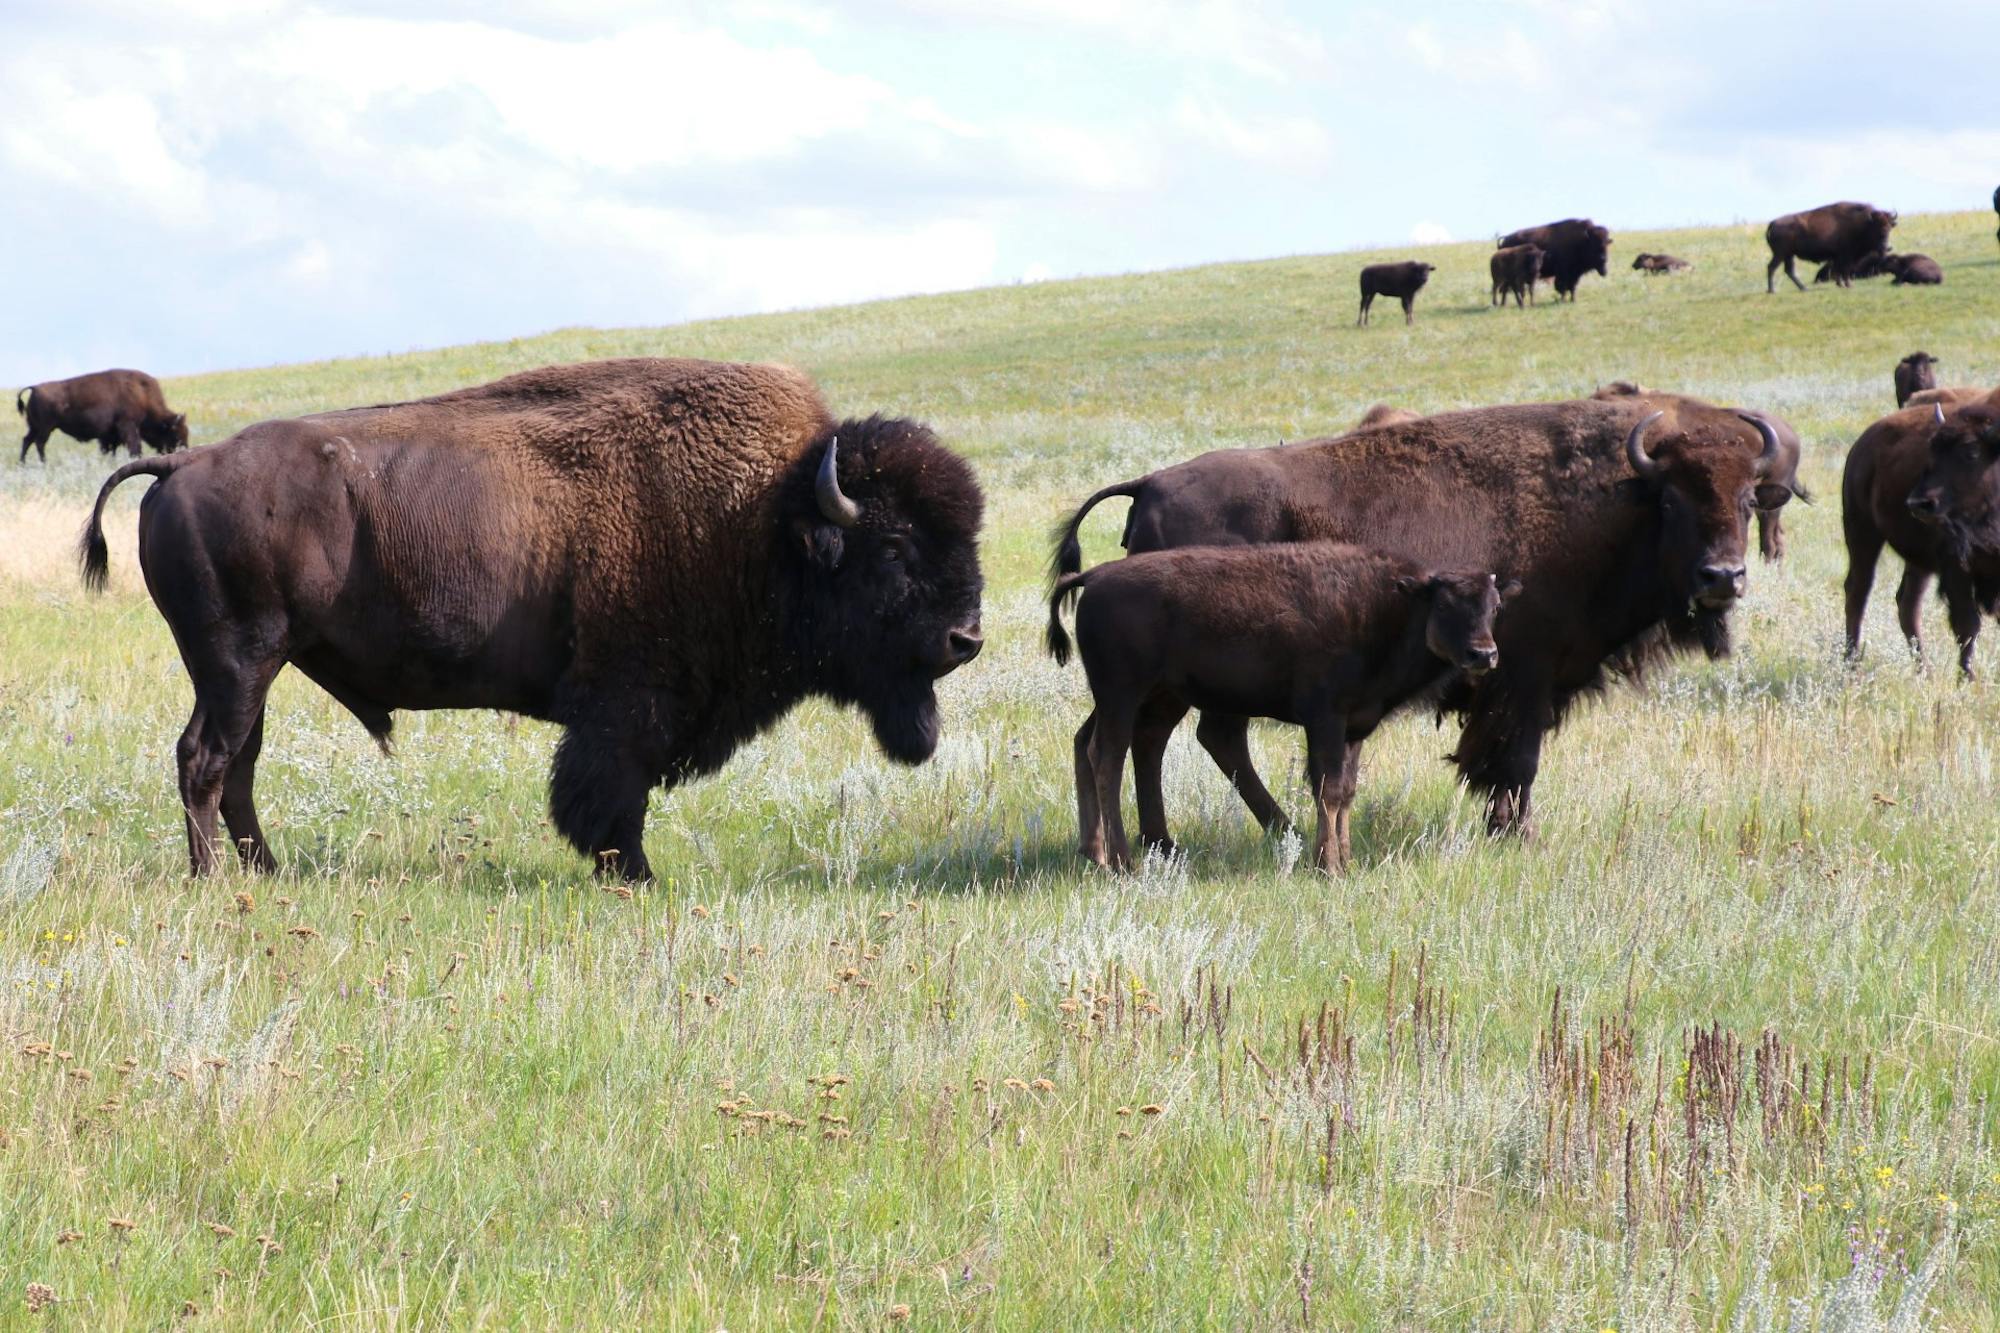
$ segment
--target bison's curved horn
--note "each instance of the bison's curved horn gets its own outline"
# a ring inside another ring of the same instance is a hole
[[[1635,474],[1642,479],[1655,480],[1660,478],[1664,470],[1663,466],[1648,455],[1644,448],[1643,437],[1650,425],[1660,419],[1664,414],[1656,411],[1640,420],[1631,431],[1626,442],[1626,454]]]
[[[817,475],[816,494],[818,505],[825,518],[841,528],[851,528],[859,522],[861,512],[859,505],[844,494],[840,487],[837,471],[837,436],[830,439]]]
[[[1934,401],[1932,405],[1934,409],[1934,425],[1942,426],[1946,420],[1940,403]]]
[[[1756,461],[1756,475],[1763,477],[1778,460],[1781,448],[1779,437],[1770,423],[1760,415],[1748,412],[1738,412],[1738,417],[1756,428],[1763,441],[1763,448]]]

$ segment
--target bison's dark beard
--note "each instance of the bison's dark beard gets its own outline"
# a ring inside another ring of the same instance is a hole
[[[919,681],[893,684],[871,692],[859,702],[869,717],[879,744],[891,760],[910,765],[920,764],[931,757],[939,741],[941,725],[935,692],[929,681]]]
[[[1730,630],[1729,607],[1713,608],[1696,605],[1693,618],[1696,635],[1706,655],[1711,659],[1721,659],[1729,656],[1732,650]]]

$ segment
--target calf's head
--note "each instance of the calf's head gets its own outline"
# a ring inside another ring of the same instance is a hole
[[[1521,584],[1514,580],[1502,587],[1492,573],[1444,572],[1422,577],[1401,576],[1396,582],[1397,592],[1429,603],[1425,627],[1426,646],[1433,655],[1470,675],[1482,675],[1498,666],[1499,655],[1494,636],[1494,620],[1503,601],[1519,591]]]
[[[1663,414],[1655,412],[1636,424],[1626,439],[1626,454],[1635,476],[1623,484],[1630,499],[1658,507],[1660,575],[1676,600],[1690,603],[1713,620],[1724,614],[1745,591],[1748,523],[1755,508],[1777,509],[1798,491],[1794,477],[1778,475],[1783,451],[1775,428],[1760,416],[1745,412],[1737,415],[1755,428],[1763,443],[1760,452],[1750,453],[1733,432],[1718,436],[1677,435],[1648,450],[1645,433]]]
[[[1946,416],[1941,406],[1933,403],[1928,465],[1907,498],[1908,509],[1920,520],[1937,526],[1962,562],[1974,546],[1990,547],[2000,543],[2000,478],[1994,466],[2000,459],[2000,408],[1980,401]]]
[[[802,662],[807,689],[860,707],[869,717],[879,743],[893,759],[919,763],[933,753],[940,733],[934,682],[977,655],[981,648],[980,599],[983,584],[976,546],[984,499],[970,467],[918,422],[878,418],[843,423],[825,443],[808,451],[786,480],[781,497],[783,556],[796,595],[788,633]]]

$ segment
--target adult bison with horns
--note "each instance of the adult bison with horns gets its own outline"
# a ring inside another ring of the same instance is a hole
[[[891,758],[915,764],[933,753],[940,730],[933,682],[979,652],[981,492],[969,467],[917,422],[877,417],[835,423],[809,379],[783,367],[634,358],[542,369],[434,398],[259,424],[214,447],[125,465],[106,481],[81,542],[85,580],[98,588],[107,576],[101,512],[112,489],[135,474],[160,477],[141,505],[137,550],[150,594],[172,629],[195,688],[195,707],[176,754],[193,872],[215,869],[218,813],[249,866],[275,867],[252,800],[268,688],[289,663],[348,708],[386,748],[395,708],[497,708],[557,722],[565,728],[552,762],[550,810],[555,828],[606,873],[649,878],[641,831],[650,789],[710,772],[807,694],[858,705]]]
[[[1674,395],[1651,394],[1445,413],[1330,439],[1269,448],[1214,452],[1092,495],[1058,530],[1053,569],[1058,577],[1081,568],[1078,528],[1091,507],[1114,495],[1132,497],[1123,543],[1133,553],[1186,546],[1310,540],[1359,541],[1434,568],[1483,568],[1524,585],[1496,622],[1500,667],[1478,680],[1460,678],[1448,687],[1439,706],[1465,719],[1453,758],[1468,784],[1487,795],[1489,830],[1527,832],[1542,743],[1578,696],[1604,686],[1607,670],[1636,671],[1650,659],[1699,645],[1714,657],[1728,652],[1728,613],[1744,590],[1748,519],[1757,508],[1775,508],[1799,492],[1776,421]],[[1252,767],[1245,718],[1211,711],[1203,714],[1197,737],[1267,829],[1284,818]],[[1132,740],[1135,782],[1157,789],[1165,734],[1141,729]],[[1147,842],[1166,842],[1164,827],[1141,828]],[[1140,811],[1162,808],[1147,796]]]

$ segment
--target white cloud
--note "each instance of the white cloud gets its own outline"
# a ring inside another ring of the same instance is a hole
[[[1450,243],[1454,238],[1448,228],[1434,221],[1420,221],[1411,228],[1411,241],[1417,244],[1429,245]]]
[[[1184,93],[1175,105],[1174,120],[1192,138],[1242,160],[1280,166],[1293,171],[1313,171],[1323,167],[1331,156],[1331,139],[1318,122],[1309,117],[1293,115],[1239,115],[1212,94]]]

